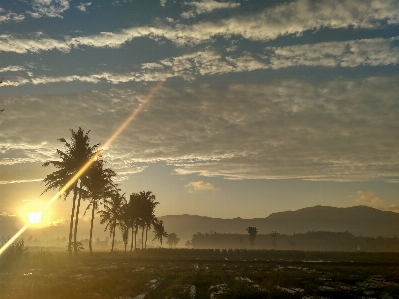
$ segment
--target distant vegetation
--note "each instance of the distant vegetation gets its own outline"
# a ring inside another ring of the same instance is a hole
[[[280,234],[274,231],[269,234],[257,234],[253,249],[299,250],[310,251],[349,251],[386,252],[399,252],[399,238],[396,237],[392,238],[355,236],[348,232],[310,232],[292,235]],[[201,233],[199,232],[193,235],[189,243],[192,248],[199,249],[215,248],[224,249],[252,249],[253,242],[250,235],[218,233],[214,232],[208,233]]]

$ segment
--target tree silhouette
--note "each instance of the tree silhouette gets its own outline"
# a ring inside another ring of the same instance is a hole
[[[95,212],[98,208],[101,200],[105,200],[111,197],[116,190],[116,185],[113,183],[112,178],[117,175],[113,170],[109,169],[104,169],[104,160],[98,160],[93,163],[89,169],[86,178],[83,180],[87,190],[87,195],[90,199],[90,202],[86,209],[85,214],[88,209],[92,208],[91,209],[91,220],[90,229],[89,246],[90,252],[92,255],[92,241],[93,227]]]
[[[253,248],[255,241],[256,236],[257,236],[258,229],[255,227],[249,227],[246,229],[249,235],[250,245],[251,243],[252,248]]]
[[[280,234],[275,231],[272,231],[271,235],[273,239],[273,244],[275,250],[276,248],[276,241]]]
[[[131,247],[130,251],[134,250],[133,249],[133,243],[134,245],[134,249],[136,249],[137,243],[137,236],[138,228],[140,224],[140,219],[139,210],[141,198],[139,194],[138,193],[134,193],[130,195],[129,202],[126,208],[125,214],[126,220],[130,229],[131,229]]]
[[[112,253],[114,249],[115,237],[116,227],[121,225],[123,214],[124,205],[126,204],[126,200],[124,194],[122,195],[118,192],[114,192],[114,193],[109,200],[105,200],[104,205],[104,210],[99,211],[100,219],[100,223],[102,224],[106,223],[105,231],[108,229],[110,233],[110,237],[112,237],[112,242],[111,251]]]
[[[122,232],[122,238],[124,245],[124,251],[126,255],[126,251],[128,242],[129,231],[129,227],[122,221],[120,225],[120,228]]]
[[[176,247],[176,246],[180,240],[181,239],[176,237],[178,236],[174,233],[172,233],[168,235],[166,243],[168,244],[170,248],[175,247]]]
[[[155,236],[153,240],[158,239],[160,242],[162,248],[163,239],[164,237],[168,237],[167,231],[166,233],[163,223],[163,221],[162,220],[158,221],[159,220],[155,220],[153,224]]]
[[[159,203],[155,201],[156,197],[151,191],[142,191],[139,193],[133,193],[130,197],[130,202],[129,200],[130,208],[130,212],[134,218],[135,228],[135,234],[137,234],[137,229],[139,226],[142,230],[142,236],[141,241],[142,245],[141,248],[146,248],[146,244],[147,240],[148,230],[150,230],[154,223],[156,219],[154,213],[155,208]]]
[[[43,164],[44,168],[52,164],[57,170],[47,176],[43,181],[46,187],[42,194],[52,189],[57,189],[61,190],[73,177],[97,152],[98,144],[91,146],[90,143],[90,139],[88,135],[90,131],[86,132],[79,127],[78,131],[71,130],[71,141],[67,142],[64,138],[57,139],[64,144],[64,151],[57,149],[57,153],[61,160],[55,160],[49,161]],[[73,195],[73,200],[70,224],[70,228],[68,244],[67,248],[71,257],[72,254],[72,246],[76,255],[78,252],[77,243],[76,239],[77,235],[78,218],[81,198],[82,198],[83,182],[81,178],[86,174],[82,174],[79,178],[72,183],[70,187],[65,190],[64,195],[65,200],[72,191]],[[74,240],[72,245],[72,234],[74,223],[74,216],[75,218]],[[76,209],[76,216],[75,213],[75,207]]]

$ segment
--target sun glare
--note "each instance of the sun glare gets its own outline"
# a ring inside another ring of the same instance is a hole
[[[122,124],[116,131],[105,143],[102,150],[101,150],[90,158],[88,162],[65,184],[66,185],[54,195],[44,206],[46,207],[45,210],[49,208],[60,196],[66,190],[86,171],[97,157],[97,156],[101,154],[103,150],[108,148],[112,143],[119,135],[135,118],[147,105],[154,97],[163,86],[164,81],[160,81],[151,91],[140,106],[132,112],[132,113]],[[9,240],[0,249],[0,255],[27,229],[32,225],[39,224],[42,220],[42,211],[38,212],[21,213],[28,217],[28,222]]]
[[[38,211],[40,212],[32,212],[27,214],[29,223],[32,224],[39,224],[41,221],[42,211]]]

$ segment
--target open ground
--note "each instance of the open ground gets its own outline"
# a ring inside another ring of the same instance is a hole
[[[34,251],[16,260],[3,261],[0,271],[0,295],[1,299],[38,298],[71,298],[75,299],[86,298],[122,299],[181,298],[377,298],[399,298],[399,253],[331,252],[281,251],[267,250],[229,250],[161,249],[146,249],[130,253],[117,252],[112,255],[108,252],[101,252],[91,255],[81,252],[79,257],[69,258],[67,252]]]

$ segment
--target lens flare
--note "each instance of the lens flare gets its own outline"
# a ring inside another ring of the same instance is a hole
[[[46,207],[50,207],[80,176],[85,172],[101,153],[105,150],[109,148],[112,143],[121,133],[136,117],[153,98],[159,91],[163,85],[165,81],[160,81],[151,91],[144,100],[118,128],[115,132],[105,143],[102,149],[92,156],[88,161],[56,194],[46,203]],[[29,223],[24,225],[11,239],[0,248],[0,255],[32,224],[29,219]]]

